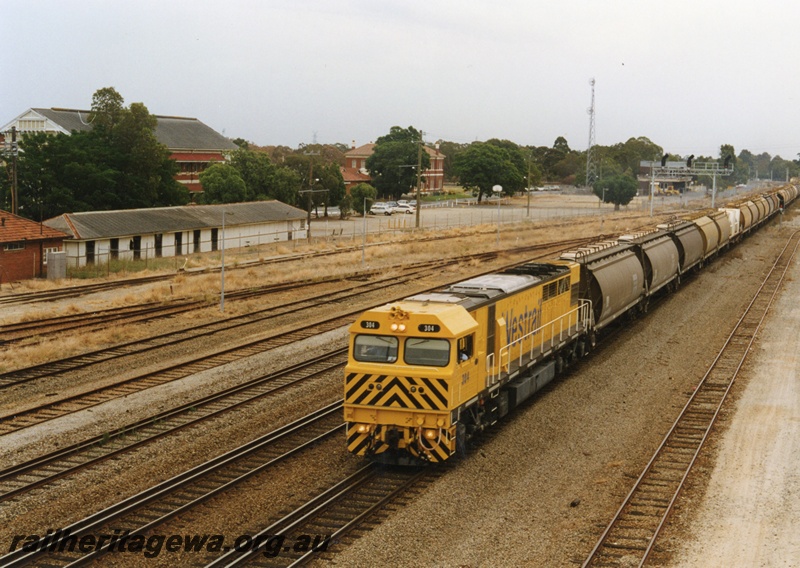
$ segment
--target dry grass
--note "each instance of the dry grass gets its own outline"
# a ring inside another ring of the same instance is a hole
[[[50,339],[44,339],[39,343],[35,337],[20,344],[15,344],[14,348],[0,351],[0,373],[44,363],[99,349],[115,344],[133,340],[142,335],[134,326],[118,326],[112,328],[91,332],[84,331],[75,335]]]
[[[253,261],[252,250],[241,255],[226,251],[225,288],[228,292],[272,284],[347,275],[365,268],[386,268],[386,274],[403,263],[453,257],[495,250],[497,226],[492,223],[468,227],[451,227],[444,230],[368,235],[368,245],[365,251],[366,266],[362,265],[361,242],[299,244],[270,246],[270,250],[257,253],[260,258],[314,251],[325,251],[356,245],[351,251],[313,259],[300,259],[277,265],[238,265],[246,260]],[[151,302],[165,302],[178,298],[206,300],[210,307],[192,311],[183,324],[239,315],[254,309],[257,304],[246,301],[227,302],[224,317],[219,312],[220,273],[194,274],[182,272],[174,275],[172,280],[98,295],[89,300],[84,298],[36,307],[3,318],[9,324],[15,316],[20,321]],[[567,234],[573,237],[586,237],[600,234],[621,233],[645,226],[653,226],[662,220],[658,217],[651,218],[638,211],[609,213],[605,218],[591,217],[572,220],[557,219],[500,226],[500,249],[559,240]],[[13,350],[0,350],[0,371],[23,367],[99,348],[114,342],[129,341],[152,333],[146,325],[123,325],[92,333],[80,332],[77,337],[67,337],[44,340],[40,343],[15,346]],[[31,290],[55,288],[57,283],[42,281],[28,281],[24,286]],[[211,267],[219,267],[219,256],[209,255],[192,261]],[[466,263],[467,268],[484,269],[484,262],[473,260]]]

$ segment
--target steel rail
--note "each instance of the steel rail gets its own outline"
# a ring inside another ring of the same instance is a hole
[[[21,494],[95,465],[149,443],[220,415],[234,409],[280,392],[297,384],[343,366],[347,349],[341,348],[300,364],[266,375],[124,426],[110,433],[105,433],[0,471],[0,503]]]
[[[640,555],[638,566],[643,566],[652,552],[657,538],[663,528],[708,437],[721,409],[778,292],[791,262],[800,246],[800,231],[795,231],[791,236],[693,393],[607,526],[582,566],[607,565],[619,564],[621,556],[625,556],[626,565],[630,565],[631,556]],[[670,467],[658,470],[662,457]],[[668,480],[658,474],[668,475],[667,468],[673,474]],[[735,357],[732,363],[722,360],[730,356]],[[679,454],[679,448],[687,450]],[[649,482],[652,489],[645,487]]]
[[[345,325],[350,322],[352,317],[361,313],[366,308],[361,307],[341,315],[317,321],[303,329],[275,335],[246,343],[185,362],[140,375],[106,386],[93,389],[62,399],[35,406],[0,417],[0,435],[5,434],[104,403],[110,400],[185,377],[195,373],[229,363],[234,359],[253,355]],[[98,359],[98,352],[86,355],[80,367],[101,361],[130,354],[124,351],[126,347],[140,345],[144,342],[132,342],[100,352],[109,355],[104,359]],[[401,284],[413,278],[414,272],[402,276],[389,278],[392,285]],[[55,361],[53,374],[64,371],[63,366],[71,360]],[[197,338],[197,335],[175,339],[173,334],[167,334],[174,338],[172,344]],[[331,299],[330,294],[322,294],[327,302],[343,300],[341,298]],[[382,282],[362,284],[360,288],[379,286]],[[249,325],[255,322],[251,320],[236,325]],[[149,349],[161,348],[165,345],[158,344]],[[302,309],[317,308],[317,303]],[[405,294],[389,300],[393,301],[403,298]],[[30,377],[17,383],[34,379]],[[306,299],[297,303],[311,301]],[[217,332],[213,329],[208,334]],[[265,319],[277,316],[271,315]]]
[[[129,532],[131,536],[141,534],[215,496],[258,473],[340,431],[344,426],[343,422],[301,443],[265,462],[260,462],[244,473],[239,473],[234,466],[236,462],[279,442],[319,422],[333,417],[341,412],[342,401],[338,401],[242,446],[199,465],[74,523],[63,529],[61,536],[52,538],[47,547],[53,547],[53,552],[68,537],[80,537],[101,529],[112,522],[118,522],[128,514],[135,516],[140,509],[166,498],[175,497],[174,492],[187,489],[193,484],[230,466],[234,470],[233,477],[212,488],[204,487],[187,492],[183,500],[167,506],[167,513],[155,506],[156,517],[138,512],[140,518],[146,518],[144,523],[136,522],[137,526]],[[48,550],[27,551],[20,548],[0,558],[0,565],[6,568],[14,568],[24,566],[46,554]],[[48,556],[47,566],[72,566],[82,564],[105,553],[108,548],[107,544],[76,559],[68,555],[63,551],[58,551],[59,556]]]
[[[337,525],[336,530],[327,535],[332,540],[342,536],[411,487],[431,472],[424,468],[389,471],[372,462],[260,531],[252,537],[253,542],[267,542],[269,536],[299,533],[309,534],[308,527],[323,517],[334,518],[333,522],[327,521],[326,526]],[[257,560],[256,565],[279,565],[298,566],[312,559],[316,553],[313,549],[291,560],[287,565],[280,557],[264,558],[260,547],[253,547],[245,551],[231,550],[207,565],[206,568],[231,568]]]

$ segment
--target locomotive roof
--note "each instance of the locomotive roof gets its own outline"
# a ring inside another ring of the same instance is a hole
[[[468,314],[468,310],[462,309],[457,302],[444,302],[438,299],[420,300],[415,296],[373,308],[362,314],[360,318],[351,326],[351,331],[364,332],[359,324],[359,320],[375,318],[379,313],[382,317],[393,312],[409,312],[416,321],[414,325],[421,320],[425,322],[435,322],[441,325],[443,332],[452,336],[460,335],[473,330],[478,326],[475,320]]]
[[[547,281],[569,274],[570,270],[568,266],[561,264],[537,263],[527,263],[499,273],[483,275],[454,284],[440,291],[419,294],[406,298],[405,301],[429,302],[448,304],[459,304],[469,311],[474,309],[485,303]]]

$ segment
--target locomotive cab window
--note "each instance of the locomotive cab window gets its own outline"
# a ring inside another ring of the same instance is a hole
[[[447,366],[450,359],[450,343],[447,339],[424,338],[408,338],[405,343],[404,352],[404,359],[406,364],[441,367]]]
[[[398,343],[398,339],[392,336],[370,335],[357,335],[354,341],[353,356],[358,362],[394,363],[397,359]]]
[[[469,335],[464,337],[459,338],[457,343],[458,361],[461,362],[468,361],[473,355],[473,335]]]

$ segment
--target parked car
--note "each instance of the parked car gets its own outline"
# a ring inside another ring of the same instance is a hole
[[[397,211],[398,202],[394,201],[388,201],[390,202],[386,202],[387,207],[389,207],[392,211],[392,213],[398,212]]]
[[[387,203],[379,202],[373,204],[369,211],[370,214],[376,215],[381,214],[388,215],[392,215],[394,211],[392,207],[390,207]]]
[[[327,206],[327,214],[329,218],[341,218],[341,213],[340,208],[337,206]],[[320,218],[324,217],[325,209],[321,206],[314,209],[313,214],[316,217]]]
[[[412,214],[416,212],[416,207],[408,203],[402,204],[399,203],[397,207],[395,208],[395,212],[408,214]]]

